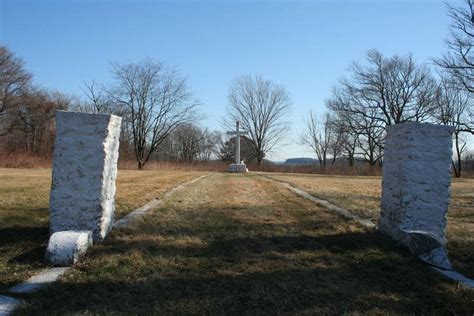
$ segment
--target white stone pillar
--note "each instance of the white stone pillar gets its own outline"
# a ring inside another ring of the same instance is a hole
[[[58,111],[56,115],[56,138],[54,152],[52,184],[50,199],[50,232],[77,230],[81,231],[86,230],[92,231],[94,241],[102,240],[109,232],[113,224],[115,207],[114,203],[116,187],[117,164],[121,123],[121,118],[110,114],[92,114]]]
[[[405,245],[413,252],[418,255],[426,254],[438,248],[445,248],[446,244],[445,232],[446,220],[450,197],[452,146],[452,127],[423,123],[408,122],[387,127],[387,133],[384,152],[381,213],[379,221],[379,229]]]

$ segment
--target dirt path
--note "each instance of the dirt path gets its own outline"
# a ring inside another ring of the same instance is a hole
[[[474,309],[474,291],[465,289],[442,277],[419,262],[384,236],[326,211],[269,180],[253,175],[213,174],[164,199],[162,205],[129,228],[112,233],[108,241],[94,247],[83,262],[53,286],[30,297],[22,313],[55,311],[59,314],[85,312],[93,313],[158,314],[223,314],[328,313],[335,314],[361,312],[384,313],[451,313],[470,314]]]

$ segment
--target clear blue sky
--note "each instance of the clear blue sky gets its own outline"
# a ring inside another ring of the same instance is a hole
[[[293,100],[293,110],[288,119],[291,123],[291,130],[287,138],[287,143],[271,154],[270,158],[277,160],[301,156],[313,156],[310,152],[295,144],[304,124],[305,117],[310,109],[323,113],[325,100],[339,77],[344,75],[351,61],[363,59],[367,49],[376,48],[386,55],[412,53],[419,62],[429,62],[430,58],[440,56],[444,49],[443,39],[447,36],[449,20],[442,0],[306,1],[96,1],[0,0],[0,43],[7,46],[23,59],[38,85],[71,94],[81,94],[81,84],[86,81],[108,82],[111,62],[125,63],[149,57],[178,67],[188,77],[191,88],[203,106],[203,112],[208,116],[201,124],[212,129],[221,130],[220,120],[225,114],[229,84],[234,76],[242,74],[257,74],[286,86]]]

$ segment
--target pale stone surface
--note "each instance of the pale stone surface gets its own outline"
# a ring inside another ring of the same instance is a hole
[[[161,203],[161,200],[155,199],[141,207],[136,209],[119,220],[115,222],[113,227],[116,228],[120,228],[128,226],[136,219],[143,216],[151,210],[158,207]]]
[[[423,123],[409,122],[388,127],[384,154],[382,192],[382,208],[379,223],[380,230],[388,234],[405,245],[417,255],[428,254],[435,249],[440,247],[445,249],[446,243],[445,231],[446,223],[446,218],[450,197],[450,187],[451,177],[450,173],[452,153],[452,127]],[[439,264],[432,261],[433,265]]]
[[[447,255],[446,249],[444,247],[440,247],[433,250],[432,250],[428,253],[420,254],[419,259],[427,263],[446,270],[453,270],[453,268],[451,264]]]
[[[248,172],[248,169],[247,169],[245,164],[241,163],[239,164],[230,164],[227,170],[227,172],[239,173],[243,173]]]
[[[243,164],[243,161],[240,160],[240,145],[241,135],[243,135],[247,134],[247,131],[241,131],[240,128],[240,122],[238,121],[236,121],[236,127],[235,131],[229,131],[228,130],[227,135],[235,135],[235,164],[240,165],[238,164]]]
[[[43,271],[33,276],[26,281],[20,284],[16,285],[8,290],[9,292],[19,294],[33,293],[54,282],[61,276],[71,268],[69,267],[53,267],[55,268],[50,268]]]
[[[45,256],[46,261],[51,264],[57,266],[73,266],[80,258],[80,257],[86,253],[88,248],[93,244],[91,231],[62,231],[51,234]]]
[[[21,304],[21,301],[17,299],[11,297],[0,295],[0,316],[5,316],[10,315],[17,306]]]
[[[440,269],[435,267],[433,267],[433,269],[450,279],[452,280],[460,283],[467,287],[474,289],[474,280],[469,278],[458,272],[444,269]]]
[[[51,233],[70,230],[92,230],[94,241],[103,240],[113,225],[115,190],[115,183],[117,172],[117,166],[121,118],[113,115],[105,114],[92,114],[57,111],[56,116],[57,133],[55,143],[52,184],[50,199],[50,229]]]

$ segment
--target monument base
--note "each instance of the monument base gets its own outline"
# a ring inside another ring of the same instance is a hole
[[[248,172],[248,169],[247,169],[245,164],[230,164],[227,170],[227,172],[239,173],[243,173]]]

